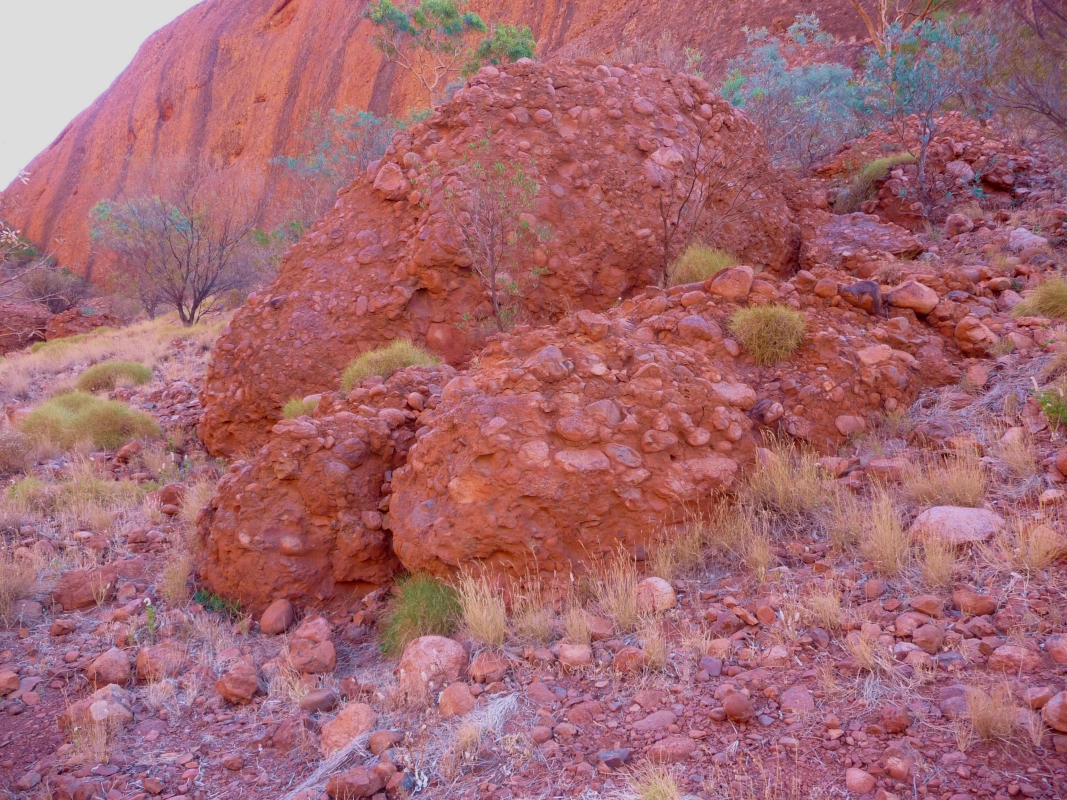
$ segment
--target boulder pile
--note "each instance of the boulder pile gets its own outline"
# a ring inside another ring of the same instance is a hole
[[[251,297],[221,336],[205,382],[200,436],[212,453],[229,455],[262,445],[288,399],[336,389],[341,371],[356,356],[396,338],[409,338],[460,367],[484,344],[489,301],[464,251],[462,235],[445,208],[446,197],[464,197],[464,166],[475,144],[493,162],[519,165],[538,186],[528,225],[545,234],[526,259],[538,274],[537,284],[521,298],[519,316],[533,323],[550,322],[573,310],[603,311],[647,284],[659,282],[663,271],[661,198],[669,207],[679,202],[662,191],[671,179],[713,159],[715,177],[696,237],[773,272],[784,272],[795,263],[800,233],[780,188],[789,182],[772,171],[760,133],[701,79],[650,66],[626,68],[592,64],[519,62],[502,71],[487,66],[428,119],[396,134],[383,160],[372,164],[366,176],[341,192],[335,206],[287,255],[271,290]]]

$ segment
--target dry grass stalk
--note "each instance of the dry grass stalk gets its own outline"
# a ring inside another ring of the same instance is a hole
[[[923,543],[922,550],[921,577],[924,583],[931,588],[945,588],[952,584],[955,568],[958,558],[958,551],[952,544],[936,537],[931,537]]]
[[[460,576],[456,588],[462,615],[466,629],[474,640],[486,646],[494,649],[502,646],[507,632],[507,614],[505,602],[502,594],[485,575],[475,576],[471,571],[464,571]]]
[[[1034,448],[1032,437],[1023,428],[1011,430],[999,439],[996,453],[997,457],[1012,476],[1023,479],[1030,478],[1040,474],[1041,470]]]
[[[621,547],[612,553],[594,563],[591,570],[593,578],[593,589],[597,604],[605,615],[614,622],[620,632],[631,632],[639,621],[636,602],[636,588],[638,580],[638,574],[635,558]]]
[[[976,507],[981,505],[988,490],[989,480],[987,472],[978,458],[971,453],[948,459],[938,464],[914,467],[904,478],[904,492],[912,502],[924,505],[942,505]]]
[[[189,597],[188,584],[192,571],[193,561],[192,557],[183,546],[176,544],[167,551],[166,561],[159,580],[159,590],[161,595],[168,604],[175,606],[182,604]]]
[[[893,656],[878,639],[865,637],[854,631],[844,640],[844,647],[849,654],[864,671],[875,674],[892,674],[894,663]]]
[[[574,644],[590,644],[592,637],[591,624],[588,615],[582,607],[576,603],[569,603],[563,617],[564,634],[568,641]]]
[[[682,792],[678,781],[672,769],[660,766],[646,765],[633,772],[628,780],[628,787],[627,800],[681,800]]]
[[[1015,709],[1010,699],[1010,693],[1006,686],[994,687],[992,691],[987,691],[979,687],[971,686],[966,693],[968,708],[968,720],[975,735],[983,741],[1006,740],[1011,738],[1015,730]]]
[[[690,521],[678,530],[664,530],[649,543],[647,562],[652,574],[669,581],[679,577],[691,575],[703,564],[705,527],[703,519],[697,518]]]
[[[842,551],[856,543],[862,537],[864,515],[861,502],[851,491],[835,487],[829,494],[824,521],[831,545],[837,551]]]
[[[821,586],[816,585],[801,599],[800,604],[801,615],[805,624],[818,626],[831,631],[840,629],[842,618],[842,609],[841,600],[838,588],[835,583],[829,582]]]
[[[482,732],[477,725],[470,723],[465,723],[456,730],[451,739],[448,748],[442,756],[439,762],[438,767],[444,777],[451,779],[457,777],[461,774],[464,767],[472,763],[476,757],[482,742]]]
[[[813,510],[823,502],[826,492],[816,454],[801,450],[794,444],[783,437],[767,436],[765,440],[767,448],[761,452],[759,462],[746,477],[740,496],[749,504],[778,516],[793,517]]]
[[[888,576],[898,575],[907,560],[910,544],[908,534],[904,529],[899,515],[889,494],[883,490],[879,490],[872,501],[861,546],[864,556],[874,562],[876,570],[881,574]]]
[[[39,560],[32,553],[12,552],[5,548],[0,548],[0,621],[6,626],[14,622],[14,607],[17,602],[27,596],[30,588],[36,580],[40,565]]]
[[[1016,546],[1014,553],[1014,562],[1018,568],[1031,572],[1037,572],[1046,569],[1056,561],[1067,556],[1067,539],[1048,524],[1017,526]]]
[[[200,512],[208,503],[214,495],[216,480],[199,481],[187,486],[180,506],[178,518],[188,529],[195,528],[197,517]]]
[[[657,617],[651,617],[642,619],[639,631],[639,637],[645,657],[645,663],[647,668],[652,671],[661,671],[666,668],[669,653],[665,630],[661,619]]]
[[[72,748],[69,758],[70,763],[83,766],[94,766],[108,763],[108,761],[113,740],[113,730],[106,720],[99,721],[93,720],[88,720],[84,724],[71,728],[71,740]]]
[[[551,640],[555,622],[555,615],[549,600],[545,595],[540,580],[535,578],[526,580],[527,587],[515,602],[512,615],[513,636],[522,643],[548,644]]]

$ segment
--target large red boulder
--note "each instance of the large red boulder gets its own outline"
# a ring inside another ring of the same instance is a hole
[[[122,320],[109,313],[91,309],[73,308],[50,317],[47,322],[45,338],[50,341],[75,335],[83,334],[104,326],[119,328],[123,325]]]
[[[48,310],[38,305],[4,300],[0,300],[0,355],[26,347],[36,341],[43,341],[50,314]]]
[[[198,434],[213,453],[228,455],[262,443],[289,398],[337,389],[341,371],[355,356],[396,338],[409,338],[441,355],[449,364],[462,365],[485,344],[485,328],[479,321],[490,310],[485,294],[463,251],[461,233],[445,212],[445,197],[470,191],[462,182],[462,166],[472,143],[487,142],[485,159],[519,165],[538,185],[528,224],[548,234],[523,261],[541,274],[519,302],[518,314],[534,322],[555,320],[573,309],[605,310],[634,291],[663,277],[661,197],[669,177],[689,171],[698,152],[703,160],[713,147],[717,158],[707,208],[692,234],[751,263],[781,272],[796,261],[800,233],[780,190],[784,180],[770,167],[759,131],[702,80],[651,67],[627,69],[553,62],[508,65],[506,72],[487,67],[428,119],[396,135],[386,157],[341,194],[334,208],[287,254],[273,287],[250,298],[218,340],[201,397],[205,412]]]

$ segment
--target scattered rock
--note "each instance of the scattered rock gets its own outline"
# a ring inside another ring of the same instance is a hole
[[[131,668],[129,656],[122,650],[118,648],[112,648],[95,659],[89,667],[86,674],[90,682],[97,688],[110,684],[114,684],[121,687],[125,686],[131,677]]]
[[[471,694],[469,686],[463,682],[456,682],[449,685],[442,693],[438,705],[439,711],[442,719],[465,715],[473,709],[476,703],[476,698]]]
[[[414,640],[407,645],[398,665],[397,673],[400,690],[413,702],[425,702],[433,691],[445,684],[458,680],[467,665],[468,658],[466,650],[457,641],[439,636],[425,636]]]
[[[336,717],[323,725],[321,732],[321,747],[324,755],[328,756],[347,746],[354,740],[372,730],[377,722],[377,714],[369,705],[361,703],[349,703],[338,713]]]
[[[274,601],[265,609],[260,619],[260,628],[262,633],[269,636],[279,635],[287,631],[294,621],[294,609],[292,603],[288,600],[283,598]]]
[[[258,671],[253,663],[246,661],[239,661],[228,670],[216,683],[215,688],[219,695],[228,702],[234,704],[248,704],[260,689]]]
[[[1005,525],[1005,520],[1000,516],[986,509],[944,506],[938,506],[926,510],[916,518],[909,531],[909,535],[915,540],[920,541],[929,537],[937,538],[948,544],[959,546],[983,542],[989,539]]]
[[[636,603],[638,612],[644,614],[660,613],[676,606],[677,602],[677,596],[672,586],[666,581],[657,577],[650,577],[638,582],[636,589]]]

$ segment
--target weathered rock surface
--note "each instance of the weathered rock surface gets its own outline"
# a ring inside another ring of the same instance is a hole
[[[425,701],[431,692],[440,688],[443,684],[457,680],[467,665],[468,660],[467,653],[462,645],[451,639],[439,636],[424,636],[410,642],[405,649],[397,669],[397,675],[400,689],[410,701]]]
[[[911,537],[918,540],[929,538],[939,539],[946,543],[958,546],[986,541],[1005,525],[1004,519],[995,513],[985,509],[943,506],[939,506],[925,510],[916,518],[910,530]]]
[[[409,338],[441,355],[448,363],[463,365],[485,340],[481,323],[492,310],[463,250],[462,235],[444,211],[445,192],[465,193],[458,166],[470,143],[488,137],[488,157],[519,165],[539,184],[529,223],[550,233],[525,260],[543,272],[520,300],[520,317],[548,322],[575,308],[602,310],[661,277],[662,257],[655,230],[660,223],[658,198],[669,174],[686,169],[686,153],[695,153],[702,130],[741,185],[748,174],[758,176],[759,196],[715,194],[696,234],[752,263],[781,272],[795,262],[800,237],[756,129],[702,81],[651,67],[619,72],[566,62],[547,65],[515,64],[502,71],[483,71],[425,122],[397,135],[384,161],[342,193],[336,205],[288,254],[273,287],[250,298],[220,337],[205,383],[200,437],[214,454],[231,454],[262,444],[287,399],[336,389],[341,371],[356,355],[397,338]],[[550,121],[540,125],[530,117],[538,109],[550,113]],[[652,105],[651,117],[634,110],[639,98]]]
[[[122,326],[122,320],[110,313],[84,308],[73,308],[69,310],[49,317],[46,326],[46,340],[50,341],[60,338],[87,333],[100,327],[108,326],[117,328]]]
[[[4,300],[0,300],[0,355],[27,347],[35,341],[43,340],[50,315],[49,311],[38,305]]]

